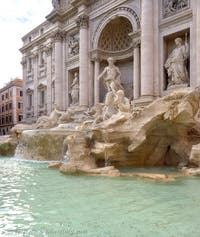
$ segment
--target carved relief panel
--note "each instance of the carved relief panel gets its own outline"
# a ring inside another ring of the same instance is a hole
[[[74,56],[79,54],[79,40],[78,35],[73,35],[69,36],[67,40],[68,48],[68,53],[70,57]]]
[[[180,12],[184,10],[189,8],[190,6],[190,0],[163,0],[162,4],[163,14],[163,18],[165,18],[171,16]]]

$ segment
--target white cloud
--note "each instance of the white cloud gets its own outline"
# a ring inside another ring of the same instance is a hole
[[[52,9],[51,0],[7,0],[0,4],[0,27],[1,31],[0,44],[0,64],[1,70],[0,74],[1,78],[0,83],[0,88],[4,86],[11,78],[20,77],[22,78],[22,70],[20,62],[21,60],[21,54],[18,49],[22,47],[22,43],[21,39],[23,36],[45,20],[45,16],[50,13]]]

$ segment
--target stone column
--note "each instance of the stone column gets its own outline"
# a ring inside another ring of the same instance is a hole
[[[23,56],[21,63],[23,72],[23,121],[25,121],[26,117],[27,109],[27,105],[26,101],[27,97],[26,91],[27,87],[26,89],[27,75],[27,60],[26,56]]]
[[[133,73],[134,77],[133,75],[133,86],[134,90],[133,93],[134,99],[138,99],[140,95],[140,52],[139,43],[141,42],[137,41],[135,42],[134,43],[134,49],[133,56],[134,54],[133,63],[134,63],[133,68],[134,72]]]
[[[196,43],[194,47],[196,49],[194,53],[193,58],[196,58],[196,65],[194,72],[192,72],[192,70],[190,70],[191,72],[190,79],[191,86],[195,87],[200,85],[200,66],[199,68],[200,62],[200,29],[200,1],[196,1],[196,26],[192,26],[192,30],[194,28],[196,32]],[[190,65],[190,66],[192,69],[193,65]],[[195,42],[195,40],[192,41]],[[194,73],[195,71],[196,73],[196,74]]]
[[[78,17],[77,24],[80,29],[79,34],[80,39],[79,58],[79,101],[79,105],[84,106],[88,106],[89,104],[89,78],[88,59],[88,16],[86,15],[82,15]]]
[[[58,109],[62,109],[63,105],[62,100],[62,65],[62,33],[58,31],[55,35],[55,104],[60,108]]]
[[[153,96],[154,90],[153,92],[154,85],[153,87],[154,69],[154,34],[153,17],[153,13],[154,7],[153,0],[142,0],[141,9],[141,96]]]
[[[32,55],[33,69],[33,76],[34,84],[33,82],[34,86],[34,92],[32,100],[33,100],[34,117],[36,120],[39,116],[38,111],[38,87],[37,89],[38,85],[38,52],[36,51],[34,51]]]
[[[52,91],[51,87],[52,81],[52,71],[51,73],[52,69],[52,47],[51,45],[47,45],[45,50],[46,56],[46,70],[47,86],[47,114],[49,115],[51,113],[52,109]]]
[[[98,59],[95,59],[94,64],[94,104],[98,103],[99,101],[99,80],[97,80],[97,79],[99,75],[100,67],[100,63]]]

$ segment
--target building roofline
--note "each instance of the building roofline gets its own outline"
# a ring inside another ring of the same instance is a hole
[[[18,86],[22,87],[23,80],[19,78],[17,78],[7,83],[5,87],[4,85],[4,87],[0,89],[0,93],[1,93],[6,90],[14,86]]]

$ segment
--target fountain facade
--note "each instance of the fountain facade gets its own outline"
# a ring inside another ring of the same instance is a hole
[[[178,90],[162,98],[156,100],[147,106],[139,107],[130,104],[129,100],[125,96],[120,80],[120,73],[118,68],[114,65],[113,60],[109,58],[108,65],[100,76],[105,82],[107,93],[105,99],[105,103],[99,103],[90,109],[78,106],[72,106],[65,112],[61,112],[56,107],[49,117],[46,116],[40,117],[36,123],[32,125],[31,130],[26,130],[21,133],[17,150],[16,155],[24,159],[47,160],[62,160],[67,156],[67,162],[63,162],[60,167],[61,171],[65,173],[95,173],[95,169],[99,173],[99,168],[105,174],[105,165],[110,167],[111,173],[119,174],[113,167],[123,166],[127,167],[150,166],[167,166],[182,167],[199,166],[198,146],[196,146],[200,141],[200,123],[199,114],[200,88],[194,90],[187,88]],[[110,169],[106,166],[106,172]],[[12,129],[16,132],[17,128]]]

